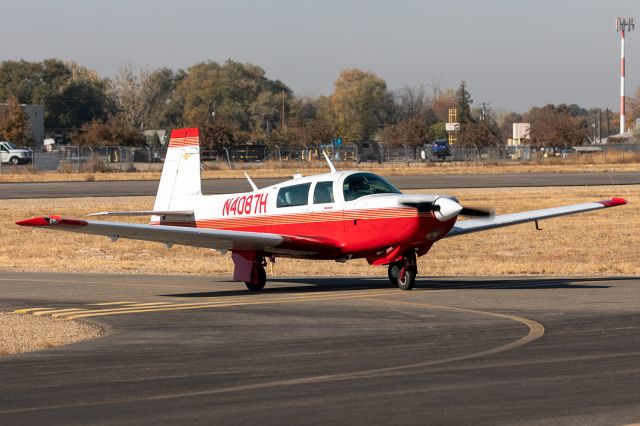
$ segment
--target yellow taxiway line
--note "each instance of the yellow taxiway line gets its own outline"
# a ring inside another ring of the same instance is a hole
[[[31,308],[19,309],[13,312],[22,314],[49,315],[53,317],[71,320],[80,318],[91,317],[154,312],[199,309],[254,305],[332,300],[373,297],[394,294],[394,289],[371,290],[356,290],[327,293],[306,293],[294,295],[272,297],[263,295],[257,297],[244,296],[226,297],[213,301],[185,303],[167,302],[106,302],[90,304],[99,308]]]
[[[476,352],[451,357],[377,368],[341,373],[320,375],[235,386],[158,395],[122,400],[97,401],[65,405],[56,405],[48,407],[37,407],[13,410],[0,410],[0,413],[35,411],[54,408],[66,408],[96,406],[123,402],[142,401],[158,401],[247,391],[251,391],[316,383],[340,381],[358,379],[376,378],[406,373],[408,371],[482,357],[511,350],[534,341],[542,337],[545,332],[544,326],[537,321],[519,316],[489,311],[413,301],[407,301],[388,299],[371,299],[378,302],[411,306],[436,310],[440,310],[492,317],[514,321],[524,325],[529,329],[526,335],[511,342],[492,348]],[[243,304],[278,303],[290,303],[302,301],[332,300],[339,299],[362,298],[389,295],[390,291],[376,291],[368,293],[341,297],[305,298],[263,301],[248,302]],[[238,302],[213,305],[215,307],[242,305]],[[199,306],[190,309],[204,308],[210,306]]]

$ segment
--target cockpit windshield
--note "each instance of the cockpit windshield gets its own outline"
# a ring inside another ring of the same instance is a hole
[[[345,201],[351,201],[367,195],[389,193],[400,193],[400,191],[393,185],[381,177],[372,173],[356,173],[345,178],[343,185],[343,192]]]

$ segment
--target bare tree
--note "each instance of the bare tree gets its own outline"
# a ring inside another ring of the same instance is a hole
[[[132,65],[127,65],[119,70],[118,74],[111,80],[111,88],[114,100],[118,109],[118,114],[122,121],[131,127],[142,128],[148,118],[144,98],[145,84],[148,79],[149,73],[146,68],[137,73]]]
[[[432,77],[431,79],[430,86],[432,90],[432,98],[434,101],[438,99],[441,93],[441,83],[439,79],[436,79]]]
[[[413,88],[408,86],[405,86],[394,93],[395,97],[395,101],[397,109],[398,121],[405,120],[423,114],[430,106],[430,100],[426,94],[423,85],[417,88]]]

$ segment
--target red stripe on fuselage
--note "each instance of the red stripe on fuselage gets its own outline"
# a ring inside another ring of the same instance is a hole
[[[156,224],[267,233],[325,239],[337,243],[328,246],[316,258],[332,258],[350,254],[354,257],[365,257],[380,250],[400,243],[411,248],[421,248],[446,234],[456,221],[440,222],[430,213],[418,213],[415,209],[399,208],[300,213],[284,215],[263,215],[243,217],[198,220],[197,222],[175,221],[151,222]],[[299,243],[295,243],[297,248],[304,249]],[[317,246],[312,247],[317,251]]]

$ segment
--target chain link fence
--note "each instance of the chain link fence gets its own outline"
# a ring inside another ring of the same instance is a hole
[[[640,161],[640,144],[616,144],[558,148],[535,148],[528,146],[510,146],[450,148],[448,155],[440,158],[433,154],[430,145],[420,146],[401,146],[387,147],[374,142],[366,144],[349,144],[337,147],[330,144],[306,146],[244,145],[201,150],[201,159],[204,168],[217,166],[234,167],[241,164],[245,167],[260,167],[265,164],[318,161],[323,161],[323,150],[333,162],[364,163],[412,163],[469,162],[483,164],[518,161],[538,163],[553,162],[567,162],[588,159],[599,162],[625,162]],[[34,152],[32,167],[37,170],[48,171],[75,172],[132,171],[161,170],[167,148],[142,148],[111,146],[98,148],[82,148],[70,145],[63,145],[56,152]],[[5,173],[23,166],[10,166],[5,164],[2,168]]]

